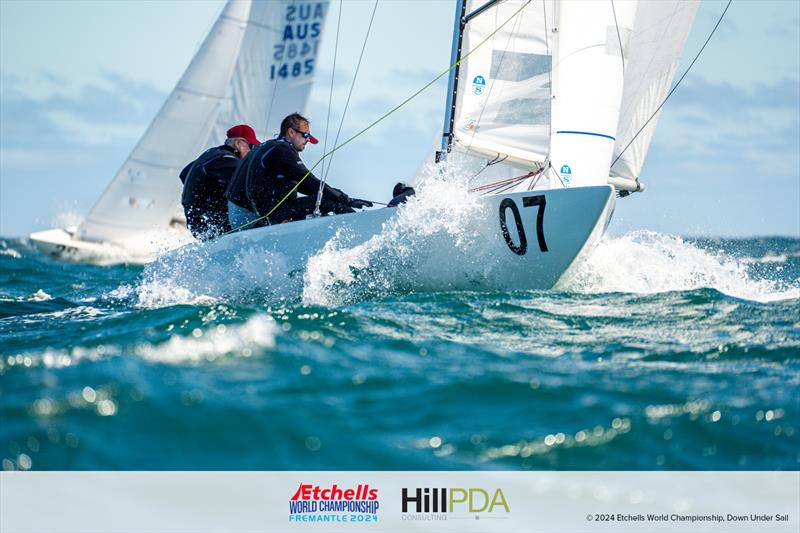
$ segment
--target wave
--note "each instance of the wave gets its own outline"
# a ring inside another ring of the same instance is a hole
[[[788,280],[756,279],[749,270],[748,262],[722,251],[703,247],[679,237],[647,231],[636,231],[620,237],[605,237],[594,251],[585,260],[568,271],[557,286],[557,290],[590,294],[615,292],[646,294],[711,288],[729,296],[759,302],[767,302],[800,298],[800,279]]]
[[[12,367],[30,367],[61,368],[68,367],[84,362],[98,361],[109,357],[132,355],[148,362],[179,365],[203,362],[211,362],[227,356],[248,358],[273,349],[278,328],[274,320],[269,315],[259,314],[251,317],[243,323],[234,325],[216,324],[203,329],[195,328],[185,334],[173,334],[165,341],[156,343],[142,342],[126,346],[109,344],[90,346],[76,346],[69,349],[58,349],[48,348],[42,351],[21,353],[0,358],[0,375]]]

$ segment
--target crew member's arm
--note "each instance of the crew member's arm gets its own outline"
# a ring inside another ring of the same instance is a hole
[[[309,171],[300,158],[294,150],[281,150],[280,154],[276,154],[280,160],[281,168],[286,170],[286,178],[294,184],[300,183],[297,189],[297,191],[303,194],[316,197],[320,186],[320,180]],[[326,184],[323,190],[323,198],[337,202],[347,204],[350,202],[350,198],[340,190],[332,188]]]
[[[185,184],[186,180],[191,169],[195,162],[194,160],[187,165],[185,166],[181,172],[180,171],[179,177],[182,183]]]

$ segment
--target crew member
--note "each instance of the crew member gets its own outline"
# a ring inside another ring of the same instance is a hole
[[[229,129],[224,144],[207,150],[182,170],[180,178],[184,185],[181,199],[188,226],[193,236],[199,240],[204,241],[229,231],[227,201],[225,193],[231,178],[241,158],[248,154],[252,148],[260,144],[252,127],[245,125],[238,125]]]
[[[314,212],[320,182],[305,166],[299,156],[308,143],[317,144],[317,139],[310,133],[308,120],[296,112],[282,120],[279,136],[275,139],[265,142],[249,153],[236,170],[227,191],[229,223],[233,229],[249,229],[262,225],[301,220]],[[354,208],[372,207],[372,203],[364,200],[352,199],[338,189],[325,185],[320,208],[322,214],[334,213],[339,214],[354,212]],[[307,196],[298,197],[298,192]]]

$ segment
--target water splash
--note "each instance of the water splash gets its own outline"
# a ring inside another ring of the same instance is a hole
[[[741,260],[723,251],[708,249],[679,237],[646,231],[636,231],[620,237],[605,237],[586,261],[567,272],[557,286],[557,290],[590,294],[616,292],[646,294],[712,288],[730,296],[755,301],[764,302],[800,298],[800,279],[793,282],[779,282],[767,279],[755,279],[748,270],[748,261]]]
[[[481,203],[479,197],[468,193],[463,183],[465,173],[457,162],[448,166],[445,173],[435,166],[426,166],[415,185],[417,194],[398,208],[398,214],[387,221],[378,233],[368,240],[355,246],[346,245],[346,235],[338,236],[327,243],[324,249],[310,258],[305,272],[302,298],[304,303],[331,306],[340,305],[370,297],[418,291],[470,288],[484,278],[491,263],[480,248],[484,236],[487,205]]]
[[[140,280],[135,287],[122,287],[118,289],[122,297],[134,296],[134,306],[145,308],[157,308],[173,305],[209,305],[219,302],[266,304],[286,299],[298,299],[301,291],[300,280],[290,269],[288,260],[283,254],[262,249],[246,241],[242,241],[212,257],[204,244],[185,247],[146,266]]]

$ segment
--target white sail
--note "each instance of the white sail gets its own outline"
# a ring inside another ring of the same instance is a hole
[[[641,172],[658,117],[654,117],[642,133],[637,133],[665,99],[697,9],[697,0],[608,1],[576,0],[527,2],[510,0],[486,10],[466,25],[462,49],[465,55],[518,10],[523,9],[486,43],[461,63],[454,127],[455,149],[517,166],[492,176],[520,175],[520,167],[529,169],[549,158],[552,168],[549,187],[576,186],[611,182],[628,187]],[[470,13],[486,2],[470,1],[465,12]],[[536,177],[537,186],[548,186],[546,181]],[[520,184],[520,190],[531,187],[527,182]]]
[[[623,154],[611,168],[611,176],[632,179],[640,176],[659,116],[653,117],[641,133],[637,134],[662,103],[670,88],[699,4],[698,0],[653,0],[639,4],[635,24],[630,39],[630,51],[626,68],[622,104],[614,151],[615,160],[624,149]]]
[[[518,10],[523,9],[487,42],[462,61],[460,66],[454,130],[456,149],[491,157],[505,158],[510,162],[528,165],[535,161],[543,161],[548,154],[550,130],[550,82],[554,2],[550,0],[527,3],[523,0],[507,0],[474,17],[465,28],[462,50],[464,55],[477,46]],[[466,5],[468,14],[486,2],[472,0]]]
[[[553,75],[552,118],[550,156],[554,177],[567,187],[607,184],[621,104],[628,44],[636,16],[637,3],[632,1],[600,2],[593,0],[571,0],[560,5],[557,17],[558,27]]]
[[[262,138],[277,133],[280,120],[288,113],[304,110],[316,68],[315,61],[328,0],[308,2],[293,0],[254,3],[249,0],[229,0],[196,55],[161,109],[111,183],[78,229],[77,240],[116,243],[166,230],[183,218],[180,202],[181,184],[177,176],[183,166],[208,147],[220,144],[224,140],[226,128],[239,123],[251,124]]]

